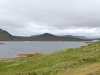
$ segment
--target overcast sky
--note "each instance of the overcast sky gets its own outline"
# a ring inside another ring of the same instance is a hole
[[[0,0],[0,28],[6,30],[13,35],[27,36],[32,35],[46,33],[50,33],[58,35],[65,35],[69,34],[74,35],[79,35],[91,37],[100,37],[100,0]]]

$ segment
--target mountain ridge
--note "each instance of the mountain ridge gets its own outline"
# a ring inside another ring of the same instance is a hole
[[[85,39],[73,37],[64,37],[55,35],[48,33],[46,33],[42,34],[29,37],[19,36],[14,36],[9,33],[5,30],[0,29],[0,41],[89,41],[89,39]]]

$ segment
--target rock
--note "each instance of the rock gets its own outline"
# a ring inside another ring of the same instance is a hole
[[[0,43],[1,44],[6,44],[4,43]]]

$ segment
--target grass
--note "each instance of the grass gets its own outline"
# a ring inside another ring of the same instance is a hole
[[[21,58],[17,58],[7,59],[0,62],[0,75],[98,75],[96,74],[100,75],[100,42],[95,42],[97,43],[92,43],[91,45],[87,46],[82,46],[78,48],[71,48],[64,50],[59,51],[49,54],[33,56],[34,57]]]

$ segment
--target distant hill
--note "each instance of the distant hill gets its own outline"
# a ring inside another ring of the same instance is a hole
[[[84,39],[90,39],[84,36],[79,36],[67,35],[62,35],[62,37],[71,37]]]
[[[98,38],[94,37],[96,38],[91,38],[89,39],[96,40],[100,40],[99,36]]]
[[[64,36],[65,37],[55,35],[48,33],[46,33],[39,35],[32,36],[28,37],[14,36],[7,32],[7,31],[0,29],[0,41],[86,41],[90,40],[88,39],[89,40],[80,38],[69,36],[70,37],[66,37]]]
[[[34,37],[42,35],[40,34],[36,35],[32,35],[28,37]]]
[[[49,33],[45,33],[43,34],[42,34],[38,36],[31,38],[31,40],[38,41],[85,41],[86,39],[77,38],[73,37],[65,37],[54,35]]]

